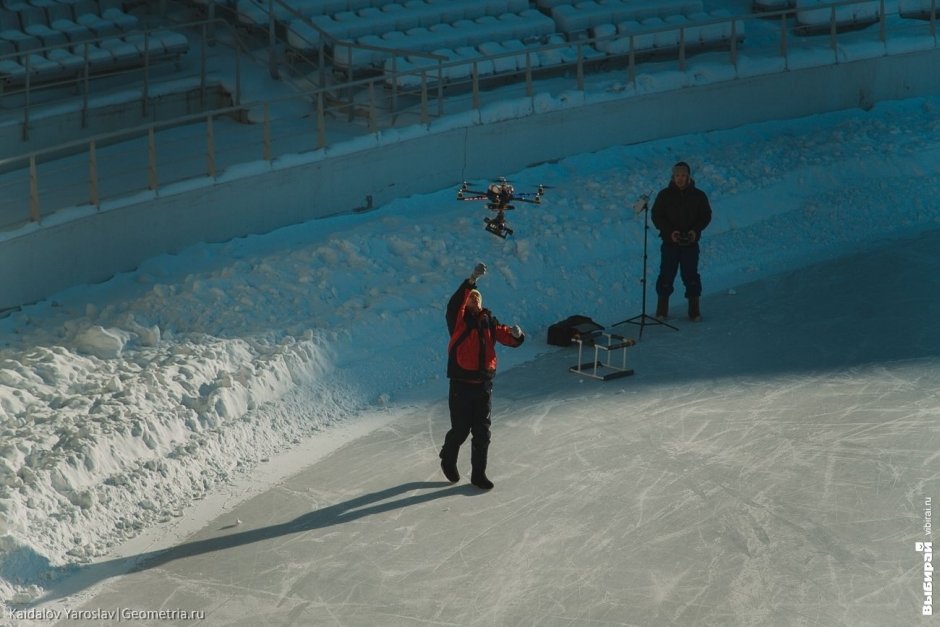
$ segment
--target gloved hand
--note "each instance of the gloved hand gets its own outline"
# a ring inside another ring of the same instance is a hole
[[[513,326],[512,326],[510,330],[511,334],[515,339],[519,339],[524,334],[521,328],[518,324]]]
[[[469,281],[474,284],[478,278],[482,276],[486,273],[486,266],[482,263],[478,263],[469,277]]]

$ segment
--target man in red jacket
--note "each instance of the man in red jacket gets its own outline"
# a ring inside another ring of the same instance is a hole
[[[471,483],[482,489],[489,490],[495,486],[486,476],[487,455],[490,439],[491,390],[497,364],[495,342],[512,347],[519,347],[526,337],[518,325],[510,327],[498,322],[490,310],[484,308],[481,294],[476,288],[476,280],[486,272],[486,266],[480,263],[451,297],[447,307],[446,317],[449,333],[447,376],[450,380],[449,401],[451,428],[447,433],[440,454],[442,470],[449,481],[456,482],[461,478],[456,465],[459,449],[471,433]]]

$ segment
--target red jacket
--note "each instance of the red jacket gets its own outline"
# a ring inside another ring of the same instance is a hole
[[[467,310],[470,291],[475,287],[465,280],[451,298],[447,310],[447,321],[451,336],[448,345],[448,359],[447,376],[452,379],[457,379],[472,382],[482,382],[492,379],[495,374],[497,363],[495,342],[512,347],[518,347],[524,342],[524,335],[519,338],[513,337],[509,326],[499,323],[490,310],[484,308],[480,313],[475,315]]]

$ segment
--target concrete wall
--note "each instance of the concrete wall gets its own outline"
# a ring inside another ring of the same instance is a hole
[[[0,243],[0,310],[38,301],[72,285],[103,281],[117,273],[132,270],[145,258],[180,250],[199,241],[215,242],[253,233],[263,233],[287,225],[362,206],[369,195],[377,206],[397,197],[455,186],[463,178],[484,178],[579,153],[666,137],[734,127],[749,123],[866,106],[874,102],[940,93],[940,84],[935,69],[940,66],[940,52],[935,50],[762,76],[538,114],[515,120],[458,128],[288,168],[274,169],[221,183],[208,183],[185,192],[151,195],[130,203],[55,224],[51,221]],[[515,149],[508,151],[492,150],[510,138]]]

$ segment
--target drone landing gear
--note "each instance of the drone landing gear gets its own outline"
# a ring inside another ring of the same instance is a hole
[[[504,221],[497,218],[490,218],[484,218],[485,226],[485,230],[495,235],[504,239],[513,234],[513,230],[506,225]]]

